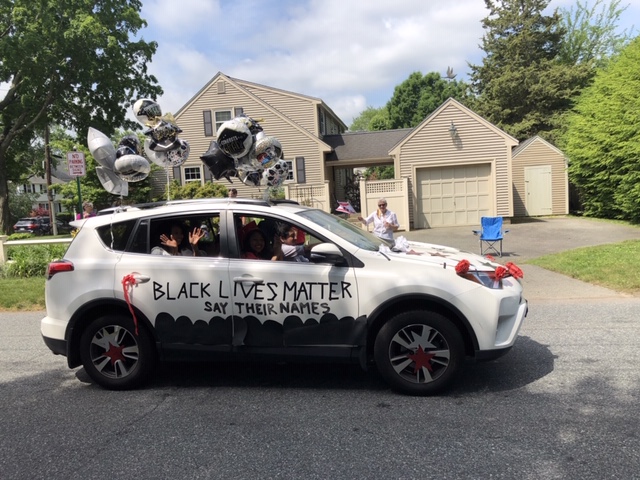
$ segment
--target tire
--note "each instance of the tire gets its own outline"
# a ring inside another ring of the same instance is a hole
[[[462,367],[465,353],[462,337],[456,326],[443,315],[429,311],[412,311],[399,314],[394,317],[382,327],[375,340],[374,347],[374,356],[377,367],[380,373],[393,389],[405,394],[422,396],[440,393],[450,386]]]
[[[132,319],[122,315],[109,315],[100,318],[90,324],[83,333],[80,340],[80,352],[82,363],[88,375],[99,385],[109,390],[122,390],[135,388],[140,386],[149,379],[155,367],[157,358],[154,343],[150,335],[142,325],[138,325],[138,335],[135,334],[135,327]]]

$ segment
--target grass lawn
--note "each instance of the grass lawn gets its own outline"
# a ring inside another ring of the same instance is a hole
[[[640,294],[640,240],[629,240],[621,243],[603,245],[592,247],[586,247],[537,258],[526,262],[534,265],[578,279],[585,282],[605,287],[617,291],[629,293],[636,295]]]
[[[0,278],[0,311],[25,311],[42,310],[45,308],[44,295],[45,277],[34,277],[32,278]]]

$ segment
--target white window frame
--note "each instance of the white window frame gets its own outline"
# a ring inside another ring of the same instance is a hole
[[[216,135],[220,127],[224,122],[233,118],[233,113],[232,109],[225,109],[223,110],[216,110],[213,112],[214,128],[214,135]],[[229,118],[221,119],[223,120],[218,120],[218,114],[228,114]]]
[[[186,166],[182,168],[183,184],[184,185],[188,183],[197,182],[201,184],[203,179],[202,170],[201,166]],[[195,172],[197,171],[198,178],[187,178],[187,170]]]
[[[283,183],[297,183],[296,179],[295,162],[295,158],[293,159],[284,159],[287,163],[289,167],[289,171],[288,172],[287,177]]]

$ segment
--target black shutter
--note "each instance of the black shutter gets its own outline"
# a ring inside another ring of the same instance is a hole
[[[306,183],[305,161],[305,157],[295,157],[296,178],[296,182],[300,184]]]
[[[181,169],[178,165],[178,167],[173,167],[173,174],[174,180],[178,180],[179,184],[182,185],[181,173]]]
[[[244,114],[243,107],[234,107],[234,117],[240,116]]]
[[[204,134],[206,136],[213,136],[213,131],[212,114],[210,110],[204,110],[203,112]]]

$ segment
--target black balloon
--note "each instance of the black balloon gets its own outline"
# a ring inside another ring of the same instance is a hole
[[[160,144],[166,144],[174,142],[176,139],[178,134],[183,131],[175,124],[166,120],[161,119],[150,129],[145,132],[144,131],[145,135],[149,135],[154,141]]]
[[[208,151],[200,157],[203,162],[209,169],[215,179],[226,178],[231,183],[233,183],[230,177],[237,176],[237,173],[234,159],[223,152],[215,140],[210,143]]]
[[[116,158],[119,158],[125,155],[140,155],[141,153],[140,143],[138,137],[135,135],[130,134],[123,137],[120,141],[116,150]]]

